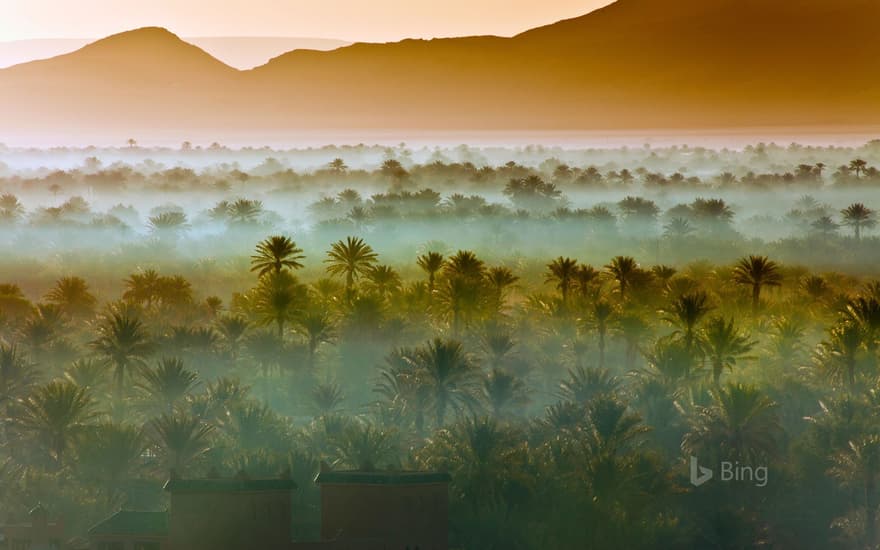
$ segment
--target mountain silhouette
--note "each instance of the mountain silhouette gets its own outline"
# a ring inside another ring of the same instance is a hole
[[[651,129],[694,129],[769,126],[874,125],[880,121],[880,39],[873,28],[880,17],[880,2],[865,0],[622,0],[584,16],[533,29],[510,38],[488,36],[408,41],[381,44],[359,43],[329,51],[294,50],[250,71],[236,71],[163,29],[147,28],[112,36],[67,55],[0,70],[0,116],[5,122],[0,134],[29,130],[124,129],[134,134],[152,129],[218,131],[279,131],[311,129],[552,130]]]

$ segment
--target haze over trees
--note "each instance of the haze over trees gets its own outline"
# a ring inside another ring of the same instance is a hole
[[[874,209],[880,203],[877,142],[854,148],[756,145],[736,151],[685,147],[627,149],[330,147],[320,150],[227,149],[221,146],[154,149],[122,143],[117,149],[0,151],[0,514],[16,519],[40,501],[79,534],[117,508],[161,510],[167,505],[161,486],[171,470],[186,476],[290,474],[299,485],[297,535],[306,538],[317,526],[319,498],[311,481],[322,460],[339,468],[444,470],[450,472],[450,537],[453,548],[701,548],[716,540],[720,547],[867,548],[877,546],[877,385],[880,378],[880,259]],[[722,460],[768,470],[767,482],[715,480],[696,488],[688,478],[690,456],[715,469]]]

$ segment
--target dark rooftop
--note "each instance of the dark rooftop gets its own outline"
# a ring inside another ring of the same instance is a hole
[[[238,478],[224,479],[211,478],[207,479],[188,479],[172,478],[165,484],[164,489],[173,493],[192,492],[196,493],[207,492],[251,492],[274,491],[291,491],[297,488],[296,482],[288,479],[242,479]]]
[[[315,483],[346,484],[393,485],[447,483],[452,479],[448,473],[434,472],[370,471],[321,471],[315,479]]]
[[[129,535],[133,534],[153,536],[168,536],[168,516],[167,512],[120,511],[91,528],[88,534],[95,535]]]

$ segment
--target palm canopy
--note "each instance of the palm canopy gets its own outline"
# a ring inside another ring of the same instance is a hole
[[[686,452],[699,457],[712,457],[730,461],[737,460],[745,464],[755,464],[774,455],[778,449],[777,444],[782,431],[774,402],[757,388],[750,385],[729,383],[724,386],[711,391],[712,403],[709,407],[698,407],[691,429],[685,436],[682,443],[682,449]]]
[[[63,459],[66,451],[75,437],[94,416],[93,401],[86,390],[69,381],[55,381],[43,386],[22,402],[23,414],[19,422],[24,430],[33,434],[47,449],[58,466],[63,465]]]
[[[730,369],[737,364],[737,360],[743,359],[746,354],[753,349],[756,343],[750,339],[748,335],[741,333],[736,327],[733,319],[725,320],[722,316],[711,318],[702,332],[701,342],[704,351],[711,364],[714,383],[719,384],[721,375],[724,369]]]
[[[546,282],[551,282],[555,283],[562,296],[563,304],[567,306],[569,293],[574,282],[577,276],[578,263],[576,259],[561,256],[547,265]]]
[[[251,256],[251,272],[257,272],[260,277],[270,272],[278,273],[285,269],[300,269],[304,265],[298,261],[305,258],[302,251],[290,237],[276,235],[269,237],[258,244],[254,255]]]
[[[341,240],[333,244],[327,254],[328,258],[324,262],[328,264],[327,272],[335,276],[344,276],[346,280],[346,290],[350,293],[354,283],[358,278],[367,274],[378,259],[378,255],[363,239],[349,236],[345,241]]]
[[[113,312],[98,326],[98,338],[90,343],[92,349],[98,354],[102,356],[114,367],[117,391],[121,392],[124,385],[124,378],[130,367],[134,365],[141,365],[149,354],[153,351],[154,346],[142,322],[137,318],[123,312]]]
[[[776,287],[781,286],[783,278],[778,264],[765,256],[750,255],[749,257],[740,259],[733,270],[733,278],[736,283],[746,286],[750,286],[752,290],[752,309],[757,312],[760,302],[760,292],[765,287]]]

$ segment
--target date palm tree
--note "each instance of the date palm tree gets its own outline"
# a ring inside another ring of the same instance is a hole
[[[765,287],[780,287],[783,279],[778,264],[764,256],[756,256],[752,255],[747,258],[742,258],[735,266],[733,272],[733,280],[737,283],[751,288],[753,314],[759,311],[761,290]]]
[[[567,309],[569,302],[569,295],[572,287],[576,279],[578,264],[576,259],[561,256],[547,265],[546,282],[550,282],[555,283],[556,287],[561,293],[563,308]]]
[[[419,256],[417,260],[418,265],[428,276],[428,288],[429,294],[433,295],[435,288],[437,274],[443,269],[445,262],[445,258],[441,253],[429,251],[425,254]]]
[[[708,359],[712,369],[713,383],[718,386],[724,369],[732,369],[736,364],[738,360],[743,359],[745,355],[752,350],[755,344],[748,336],[740,332],[736,327],[733,319],[728,321],[719,316],[709,320],[703,330],[701,341],[705,355]]]
[[[866,169],[868,164],[866,160],[860,159],[855,159],[850,162],[848,166],[850,170],[856,174],[856,178],[860,178],[862,174]]]
[[[77,386],[71,382],[57,380],[40,387],[31,395],[21,402],[22,412],[19,422],[23,430],[34,435],[49,453],[58,468],[64,465],[65,454],[74,439],[95,416],[93,400],[85,389]]]
[[[217,330],[226,342],[229,347],[233,360],[237,359],[242,339],[249,328],[249,323],[247,319],[240,315],[227,315],[219,318],[216,322]]]
[[[153,350],[154,346],[143,324],[139,319],[122,312],[111,312],[98,327],[98,338],[90,343],[92,350],[102,357],[114,368],[115,388],[117,398],[121,398],[123,393],[126,375],[132,367],[143,365],[146,358]]]
[[[482,394],[494,417],[498,419],[502,419],[523,409],[530,401],[528,387],[523,380],[514,375],[496,368],[491,371],[482,381]]]
[[[335,335],[335,325],[330,316],[323,312],[317,311],[309,311],[298,317],[295,323],[296,330],[302,334],[306,339],[308,348],[308,364],[311,369],[314,365],[317,351],[321,344],[333,342]]]
[[[578,367],[568,370],[568,378],[559,384],[560,391],[559,396],[565,401],[575,403],[583,407],[599,396],[615,394],[620,388],[622,383],[619,377],[613,375],[609,369],[605,368],[590,367],[586,368]]]
[[[364,242],[361,238],[347,237],[345,241],[341,240],[333,244],[327,254],[328,258],[324,262],[328,264],[327,272],[335,276],[344,276],[346,293],[349,303],[353,298],[354,284],[359,277],[366,275],[378,260],[378,256],[369,245]]]
[[[627,292],[637,276],[639,269],[637,262],[634,258],[625,256],[617,256],[608,264],[605,267],[606,272],[618,283],[621,301],[625,301]]]
[[[86,427],[74,445],[76,460],[76,468],[85,479],[98,485],[105,494],[108,505],[113,503],[124,481],[137,474],[138,470],[143,464],[143,454],[147,447],[147,442],[142,429],[130,425],[108,422],[103,422],[96,425]]]
[[[847,448],[832,455],[832,465],[829,472],[832,476],[846,486],[856,488],[861,495],[860,499],[864,508],[864,532],[865,548],[876,548],[878,543],[877,521],[878,505],[878,481],[880,481],[880,436],[872,434],[850,442]]]
[[[599,353],[598,364],[599,368],[605,367],[605,355],[607,335],[611,327],[612,321],[616,313],[614,306],[606,300],[598,300],[592,305],[588,317],[582,321],[586,326],[596,331],[598,339],[598,349]]]
[[[253,294],[253,304],[254,310],[263,325],[275,325],[279,341],[283,341],[285,328],[290,323],[295,321],[305,306],[307,299],[307,289],[292,275],[287,271],[271,272],[261,278]]]
[[[815,351],[813,359],[814,363],[824,375],[833,380],[843,382],[849,386],[850,390],[854,390],[857,382],[858,368],[863,359],[864,328],[857,323],[850,321],[845,321],[831,328],[829,332],[829,337],[818,345]]]
[[[397,433],[361,419],[347,425],[341,434],[335,439],[335,451],[341,463],[348,467],[363,471],[374,471],[379,465],[394,464],[400,462],[397,453]]]
[[[492,293],[492,302],[496,312],[501,310],[505,302],[507,290],[519,281],[519,277],[514,274],[510,268],[503,266],[496,266],[488,269],[485,276],[486,282]]]
[[[37,372],[33,366],[15,345],[0,344],[0,440],[4,445],[7,441],[7,428],[10,407],[13,403],[27,395],[37,379]]]
[[[255,254],[251,256],[251,272],[258,272],[259,278],[270,272],[279,273],[284,269],[301,269],[304,265],[299,261],[304,259],[303,250],[288,236],[273,235],[262,241],[257,245]]]
[[[708,295],[705,291],[699,290],[693,292],[680,295],[672,301],[669,307],[661,311],[665,320],[682,331],[686,349],[690,351],[694,349],[696,338],[696,329],[700,322],[713,308]]]
[[[68,276],[58,280],[50,291],[46,294],[45,299],[48,303],[56,305],[68,316],[73,319],[87,318],[91,316],[97,301],[94,295],[90,292],[86,281],[80,277]]]
[[[426,395],[434,411],[436,427],[444,427],[450,410],[458,412],[464,409],[472,410],[476,404],[477,369],[473,367],[460,342],[448,340],[445,341],[437,338],[415,351],[413,359],[420,372],[419,381],[425,387]]]
[[[867,207],[862,203],[855,203],[841,211],[843,224],[853,228],[855,238],[857,242],[861,240],[861,234],[863,229],[870,229],[877,225],[876,215],[875,211]]]
[[[402,285],[402,281],[400,275],[392,267],[385,265],[378,265],[373,267],[366,273],[366,278],[368,282],[369,289],[385,300],[391,295],[399,291]]]
[[[683,438],[682,449],[689,454],[710,460],[714,458],[740,462],[746,464],[757,464],[777,453],[781,428],[776,404],[756,387],[750,385],[729,383],[711,390],[712,404],[706,407],[698,407],[689,432]]]
[[[135,388],[140,391],[149,409],[157,409],[171,414],[176,404],[189,394],[198,386],[198,375],[194,372],[187,369],[179,358],[162,358],[155,368],[143,370],[140,374],[140,380],[135,383]]]
[[[170,470],[180,475],[184,474],[201,458],[211,449],[211,436],[214,430],[213,426],[203,423],[200,418],[178,411],[171,414],[164,414],[148,423],[148,430],[151,441],[157,447],[162,465],[166,471]]]

